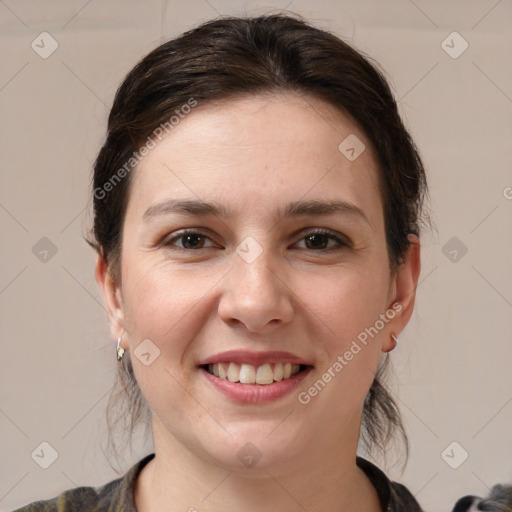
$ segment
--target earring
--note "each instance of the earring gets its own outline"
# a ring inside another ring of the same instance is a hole
[[[117,360],[119,361],[121,360],[123,356],[125,351],[123,347],[122,349],[120,346],[121,341],[121,337],[118,337],[117,344]]]
[[[393,342],[393,343],[392,347],[388,350],[385,350],[385,352],[390,352],[396,348],[398,344],[398,340],[397,336],[393,333],[392,332],[390,336]]]

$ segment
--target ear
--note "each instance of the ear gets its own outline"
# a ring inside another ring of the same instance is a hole
[[[411,317],[414,307],[417,286],[421,268],[420,251],[420,243],[419,238],[415,235],[410,234],[408,237],[410,244],[403,262],[401,263],[392,280],[391,287],[390,301],[387,308],[396,311],[395,317],[389,323],[389,331],[397,336],[405,328]],[[390,336],[385,339],[382,346],[382,351],[390,351],[394,347]]]
[[[110,329],[111,337],[115,340],[123,336],[125,332],[124,325],[124,310],[122,302],[120,286],[113,279],[106,262],[100,254],[98,254],[95,269],[95,274],[96,280],[102,291],[107,309],[110,323]]]

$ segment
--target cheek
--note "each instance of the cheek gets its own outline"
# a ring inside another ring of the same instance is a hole
[[[190,341],[194,338],[209,314],[207,309],[208,295],[219,278],[217,273],[209,272],[188,271],[184,269],[177,269],[169,263],[142,255],[138,258],[136,254],[127,257],[124,262],[126,271],[123,275],[123,292],[127,330],[134,335],[129,347],[134,348],[144,339],[149,339],[158,346],[171,366],[180,361]]]
[[[303,297],[308,297],[308,306],[318,315],[319,323],[326,330],[326,339],[331,350],[338,347],[343,348],[347,342],[355,338],[366,329],[374,325],[387,306],[389,283],[389,274],[379,266],[376,265],[362,269],[341,270],[333,273],[331,278],[327,277],[311,291],[312,287],[305,280],[304,285]]]
[[[144,260],[136,261],[134,257],[126,259],[126,271],[123,278],[123,290],[128,337],[134,373],[143,394],[153,412],[161,418],[165,418],[170,409],[184,413],[189,398],[185,390],[192,367],[184,359],[189,356],[190,344],[199,334],[207,319],[207,294],[214,284],[210,275],[210,280],[190,273],[173,271],[164,265],[158,264],[149,264]],[[150,352],[150,357],[145,359],[138,355]]]
[[[315,336],[321,341],[323,355],[318,368],[318,378],[328,381],[326,385],[327,391],[319,402],[330,403],[338,403],[342,401],[344,405],[330,412],[334,415],[342,415],[362,401],[371,385],[381,357],[381,341],[387,334],[386,324],[380,320],[387,307],[389,275],[383,265],[373,265],[359,271],[341,271],[318,287],[316,293],[309,293],[308,309],[315,312],[317,331]],[[323,389],[321,383],[316,387]]]
[[[300,390],[299,401],[311,416],[324,418],[321,428],[323,435],[337,436],[339,428],[355,411],[359,411],[374,379],[382,353],[380,341],[385,334],[386,329],[375,329],[375,325],[385,311],[388,286],[388,274],[383,270],[376,267],[371,272],[369,267],[365,272],[341,272],[318,288],[315,294],[310,293],[308,307],[315,315],[308,314],[317,318],[314,336],[319,340],[322,356],[315,371],[316,379]]]

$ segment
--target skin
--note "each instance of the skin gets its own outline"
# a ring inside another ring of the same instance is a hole
[[[399,335],[411,317],[420,267],[419,239],[412,237],[407,257],[396,273],[390,271],[384,228],[383,204],[377,184],[378,170],[370,141],[352,120],[330,105],[312,97],[288,94],[243,97],[197,107],[145,157],[132,176],[131,192],[123,227],[121,279],[115,283],[104,261],[98,257],[95,273],[109,311],[112,338],[123,337],[122,346],[131,354],[143,339],[150,339],[162,352],[148,367],[132,355],[135,376],[153,413],[152,424],[156,457],[144,469],[136,482],[135,499],[139,511],[182,510],[214,511],[265,510],[300,511],[381,511],[375,489],[355,463],[363,402],[374,378],[382,352],[393,349],[391,334]],[[197,368],[199,361],[220,352],[233,349],[290,351],[315,366],[296,392],[266,404],[239,404],[218,392]],[[357,337],[397,301],[403,308],[307,405],[300,404],[296,395],[312,386]],[[146,209],[170,198],[215,201],[232,210],[232,217],[170,213],[143,220]],[[366,217],[345,213],[298,216],[282,219],[280,213],[289,202],[311,200],[342,200],[357,206]],[[337,148],[349,134],[355,134],[367,149],[352,163]],[[250,264],[235,252],[246,237],[254,237],[264,252]],[[251,468],[244,467],[236,453],[249,441],[261,452],[261,459]],[[324,235],[314,240],[329,249],[322,252],[304,238],[317,228],[329,229],[350,245],[345,246]],[[188,246],[177,231],[192,227],[207,235]]]

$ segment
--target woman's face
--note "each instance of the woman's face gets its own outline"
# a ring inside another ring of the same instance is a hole
[[[116,288],[99,259],[96,276],[103,287],[112,322],[112,336],[123,336],[123,345],[130,353],[137,381],[153,413],[155,446],[174,445],[228,468],[260,467],[279,471],[301,459],[321,458],[357,444],[363,399],[371,386],[383,350],[390,349],[390,333],[400,333],[410,317],[419,266],[418,247],[414,245],[397,275],[391,275],[386,245],[382,200],[378,187],[376,159],[366,135],[348,118],[321,100],[289,94],[240,98],[217,105],[196,106],[146,157],[134,173],[123,229],[121,279]]]

